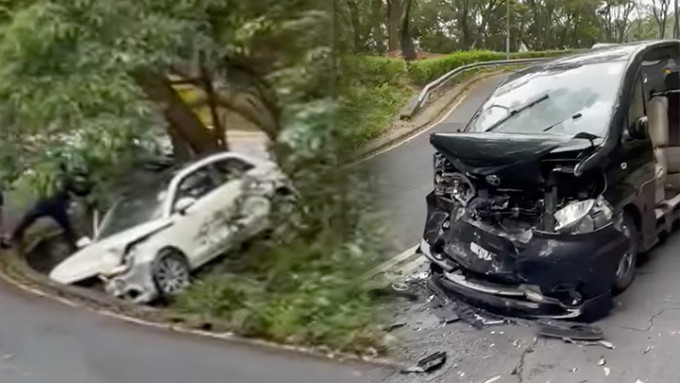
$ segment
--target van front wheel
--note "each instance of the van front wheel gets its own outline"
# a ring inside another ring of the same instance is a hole
[[[636,225],[630,214],[624,213],[621,229],[624,234],[628,237],[630,245],[617,266],[615,284],[614,282],[613,290],[615,294],[622,292],[630,286],[634,280],[637,257],[638,230]]]

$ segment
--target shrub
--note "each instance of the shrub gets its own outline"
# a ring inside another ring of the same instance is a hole
[[[468,51],[464,52],[456,52],[443,57],[428,59],[410,63],[408,69],[409,77],[413,83],[420,85],[424,85],[442,75],[458,67],[478,62],[487,61],[504,60],[506,56],[504,52],[482,51]],[[551,51],[519,52],[514,52],[510,54],[511,59],[550,57],[558,56],[573,52],[570,50],[553,50]]]

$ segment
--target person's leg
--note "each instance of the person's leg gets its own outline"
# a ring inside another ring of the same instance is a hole
[[[68,242],[71,249],[74,253],[77,249],[77,237],[75,233],[71,224],[70,218],[68,214],[68,204],[61,204],[53,207],[49,214],[59,225],[63,231],[63,235]]]
[[[15,228],[11,236],[11,240],[18,244],[22,244],[24,234],[27,229],[39,218],[45,214],[40,209],[38,204],[25,213],[18,225]]]

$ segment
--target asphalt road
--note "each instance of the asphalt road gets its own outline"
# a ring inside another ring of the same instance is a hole
[[[535,322],[519,320],[516,324],[490,327],[477,330],[462,322],[442,326],[426,303],[429,292],[421,291],[423,297],[418,303],[402,302],[396,321],[408,324],[394,332],[408,345],[403,351],[403,358],[414,360],[436,351],[447,351],[448,361],[444,368],[431,375],[419,376],[405,376],[396,374],[385,380],[391,382],[516,382],[529,383],[642,382],[647,383],[680,382],[680,366],[677,362],[677,352],[680,341],[680,274],[680,234],[675,233],[650,254],[649,260],[639,266],[634,284],[616,299],[616,307],[608,317],[595,324],[604,330],[605,338],[616,346],[612,351],[603,347],[568,344],[560,340],[537,338]],[[388,220],[394,239],[395,250],[402,251],[418,243],[423,227],[425,215],[424,198],[432,188],[431,149],[428,142],[429,133],[448,128],[440,126],[367,162],[367,166],[380,178],[382,188],[376,197],[387,211]],[[494,78],[480,83],[448,118],[446,122],[466,122],[480,103],[500,79]]]
[[[443,124],[426,131],[404,144],[371,159],[359,165],[374,174],[376,186],[377,204],[384,212],[386,222],[390,222],[390,227],[393,250],[398,252],[403,251],[419,243],[425,221],[426,210],[425,198],[432,188],[433,183],[432,162],[433,150],[429,143],[430,134],[436,132],[450,132],[452,127],[445,124],[454,123],[465,123],[472,117],[475,111],[489,93],[504,77],[496,76],[480,82],[455,109],[446,119]]]
[[[23,291],[4,282],[0,282],[0,382],[5,383],[300,383],[339,382],[357,383],[383,380],[386,370],[363,364],[342,364],[297,353],[274,351],[263,348],[179,334],[132,324],[68,306]],[[7,222],[16,221],[16,214],[8,212]]]

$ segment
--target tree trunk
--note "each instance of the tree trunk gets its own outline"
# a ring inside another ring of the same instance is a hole
[[[382,28],[381,18],[382,4],[383,0],[372,0],[372,8],[371,25],[373,38],[376,45],[376,49],[377,53],[382,54],[385,52],[384,40]]]
[[[140,86],[151,100],[162,106],[163,113],[170,129],[174,131],[175,138],[187,143],[193,154],[200,154],[218,151],[219,147],[213,136],[196,115],[182,99],[172,87],[170,82],[164,74],[150,71],[141,71],[134,74],[135,79]]]
[[[678,8],[678,0],[675,0],[675,4],[674,8],[673,13],[675,16],[673,22],[673,38],[676,39],[680,39],[680,14]]]
[[[467,50],[471,49],[473,43],[472,40],[471,32],[468,17],[469,19],[469,9],[468,4],[469,6],[468,0],[464,0],[463,3],[462,10],[460,14],[461,32],[463,36],[463,49]]]
[[[201,70],[203,82],[203,87],[206,93],[209,107],[211,113],[212,129],[213,136],[218,146],[222,150],[228,150],[228,145],[226,139],[226,131],[219,115],[216,95],[214,89],[212,75],[206,67],[202,65]]]
[[[187,142],[183,140],[176,130],[171,127],[171,125],[168,125],[166,130],[171,142],[172,146],[174,159],[180,163],[185,162],[190,160],[192,156],[192,151]]]
[[[394,51],[399,50],[400,46],[399,29],[399,23],[401,16],[401,8],[398,0],[387,0],[388,20],[388,51]]]
[[[357,5],[354,0],[347,0],[350,13],[350,18],[352,26],[353,34],[353,52],[359,52],[363,50],[362,33],[361,27],[359,19],[359,13]]]
[[[411,61],[416,60],[417,56],[414,43],[412,38],[410,34],[409,25],[410,9],[412,4],[412,0],[404,0],[403,10],[400,25],[400,32],[401,48],[403,56],[406,61]]]

